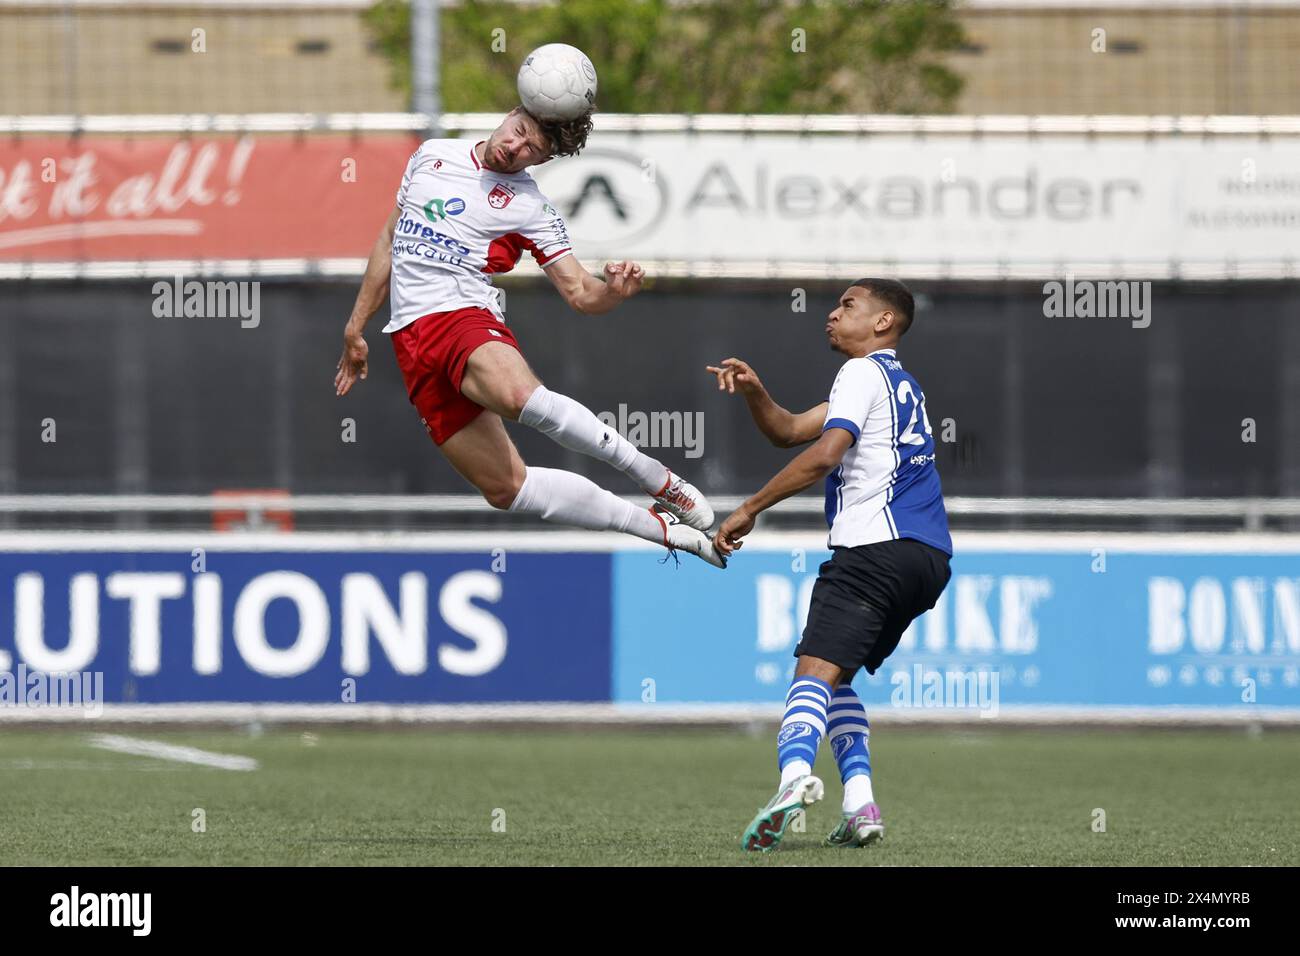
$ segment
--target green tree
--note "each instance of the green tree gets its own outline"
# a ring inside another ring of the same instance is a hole
[[[849,112],[931,113],[952,111],[963,80],[946,65],[946,55],[965,39],[950,0],[788,0],[720,0],[687,5],[663,0],[566,0],[560,3],[522,5],[494,0],[465,0],[440,11],[441,75],[444,108],[452,112],[502,111],[517,103],[514,81],[519,62],[528,51],[546,42],[567,42],[584,50],[596,65],[600,79],[598,106],[602,112],[655,113],[659,112],[816,113]],[[392,63],[394,85],[410,90],[409,5],[403,0],[380,0],[362,15],[368,28]]]

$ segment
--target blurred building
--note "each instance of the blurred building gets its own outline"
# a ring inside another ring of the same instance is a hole
[[[0,114],[403,111],[405,96],[389,83],[392,67],[360,22],[366,0],[228,0],[195,4],[103,0],[4,0],[0,5]],[[1300,5],[1293,0],[1114,0],[1088,3],[1059,0],[963,0],[959,15],[969,40],[948,62],[967,81],[956,112],[971,114],[1291,114],[1300,102],[1300,71],[1294,68],[1293,51],[1300,47]],[[204,53],[192,54],[195,29],[203,30]]]
[[[968,81],[957,111],[969,114],[1093,114],[1274,115],[1295,113],[1300,102],[1300,71],[1294,68],[1293,51],[1300,47],[1300,5],[1290,2],[1211,0],[1125,0],[1096,4],[1063,0],[965,0],[960,17],[969,41],[949,64]]]
[[[18,0],[0,3],[0,114],[58,114],[306,112],[403,111],[406,98],[390,86],[391,66],[365,32],[359,14],[370,5],[360,0],[254,0],[229,0],[204,3]],[[200,40],[204,51],[193,50]]]

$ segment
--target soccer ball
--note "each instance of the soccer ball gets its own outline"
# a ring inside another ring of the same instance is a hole
[[[517,76],[517,87],[521,102],[525,109],[538,119],[546,121],[567,121],[576,119],[593,111],[597,87],[597,74],[589,58],[575,47],[566,44],[554,43],[540,46],[525,58]]]

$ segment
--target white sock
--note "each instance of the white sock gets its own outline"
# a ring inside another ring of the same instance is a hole
[[[661,545],[664,541],[664,525],[646,508],[636,507],[578,474],[560,470],[530,466],[526,468],[525,479],[509,511],[536,514],[546,520],[593,530],[613,530],[634,535]]]
[[[874,802],[874,796],[870,776],[865,774],[858,774],[845,781],[842,807],[844,812],[852,813],[868,803]]]
[[[811,766],[807,761],[799,759],[795,759],[786,764],[781,770],[781,778],[779,786],[784,787],[799,777],[810,774],[812,770]]]
[[[536,429],[563,446],[603,461],[628,475],[647,493],[653,495],[660,491],[668,481],[668,469],[661,463],[643,454],[612,427],[605,425],[586,407],[568,397],[538,386],[520,412],[519,422]]]

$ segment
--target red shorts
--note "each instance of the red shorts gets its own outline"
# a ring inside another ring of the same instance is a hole
[[[442,444],[476,418],[485,409],[460,393],[460,389],[469,355],[486,342],[499,341],[519,349],[518,342],[510,329],[489,311],[480,307],[468,307],[446,312],[428,314],[391,334],[396,356],[412,403],[420,414],[422,422],[436,444]]]

